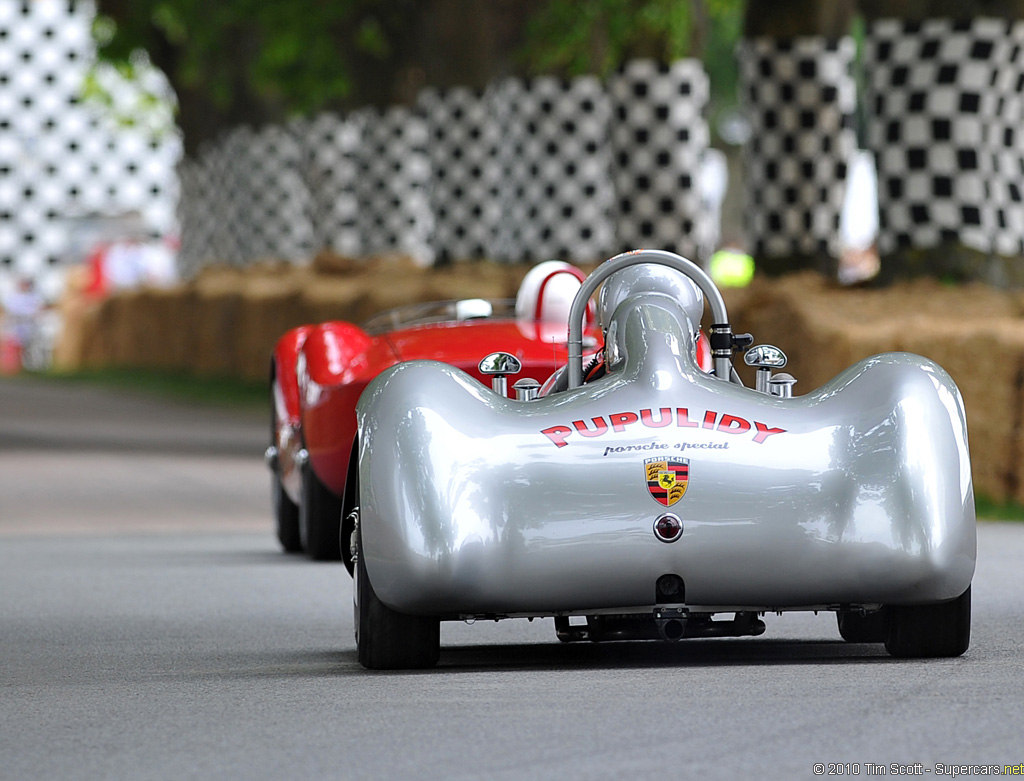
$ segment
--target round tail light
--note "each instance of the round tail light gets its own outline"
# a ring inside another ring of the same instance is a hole
[[[675,514],[667,513],[658,517],[654,523],[654,532],[656,537],[663,542],[670,543],[676,541],[681,537],[683,530],[683,523]]]

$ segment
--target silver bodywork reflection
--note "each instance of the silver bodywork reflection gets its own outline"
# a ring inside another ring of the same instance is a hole
[[[654,583],[664,574],[679,575],[685,586],[684,604],[694,610],[766,610],[933,602],[957,597],[971,584],[976,554],[974,504],[964,411],[959,391],[945,371],[927,359],[899,352],[863,360],[809,395],[781,399],[707,376],[695,365],[693,309],[659,293],[634,293],[617,304],[609,329],[620,358],[603,379],[526,403],[500,397],[452,367],[429,361],[408,362],[388,370],[371,384],[358,404],[361,531],[367,572],[381,601],[402,612],[447,617],[475,615],[541,615],[648,610],[657,603]],[[689,459],[684,496],[668,507],[656,499],[644,473],[646,459]],[[667,510],[683,521],[682,537],[668,545],[653,534],[652,523]]]

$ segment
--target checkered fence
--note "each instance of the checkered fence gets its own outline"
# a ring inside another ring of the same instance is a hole
[[[307,257],[315,246],[310,192],[303,177],[300,138],[293,129],[271,126],[256,132],[244,127],[233,130],[218,145],[205,149],[197,162],[184,161],[179,168],[182,196],[179,216],[184,227],[178,265],[183,272],[195,271],[204,256],[213,256],[224,262],[239,264],[258,259],[279,258],[296,260]]]
[[[406,108],[396,107],[381,113],[370,110],[361,111],[357,117],[362,124],[363,141],[358,154],[360,175],[355,188],[356,199],[359,205],[358,222],[363,254],[370,255],[391,252],[403,253],[424,264],[434,262],[434,250],[431,244],[434,218],[430,208],[429,191],[431,180],[430,158],[427,152],[428,136],[427,124],[421,116]]]
[[[258,194],[252,185],[251,131],[237,130],[182,167],[182,266],[193,270],[211,257],[240,262],[269,247],[267,233],[285,228],[270,206],[276,199],[293,199],[303,205],[290,208],[288,236],[277,248],[279,256],[291,258],[324,246],[352,256],[401,251],[422,262],[488,257],[509,262],[557,257],[592,263],[623,247],[662,246],[699,258],[707,243],[709,211],[696,195],[697,171],[708,145],[708,131],[702,115],[707,99],[707,79],[697,62],[686,62],[660,68],[650,63],[633,63],[607,85],[595,78],[502,80],[479,92],[466,89],[426,90],[418,98],[415,109],[362,110],[344,117],[325,115],[286,128],[297,139],[298,153],[281,140],[261,151],[259,164],[276,184],[260,193],[262,204],[254,213],[248,202]],[[244,226],[258,215],[264,229],[259,236]]]
[[[879,245],[883,253],[902,247],[927,248],[952,239],[979,250],[1017,256],[1024,248],[1024,206],[1021,189],[1024,178],[1024,136],[1022,132],[1024,75],[1024,23],[977,17],[963,23],[941,18],[918,22],[879,20],[868,26],[865,51],[865,72],[868,76],[869,144],[875,154],[879,185],[880,226]]]
[[[848,164],[857,147],[854,120],[857,88],[851,71],[856,49],[852,37],[831,41],[818,36],[783,40],[764,38],[743,40],[738,49],[741,92],[751,124],[751,138],[745,149],[746,226],[755,254],[760,257],[836,254],[840,213]]]
[[[712,250],[716,231],[698,188],[699,172],[710,143],[710,134],[704,114],[709,97],[709,81],[701,64],[695,60],[681,60],[668,65],[660,65],[652,61],[638,60],[626,64],[609,82],[613,113],[610,137],[613,160],[613,188],[617,198],[615,249],[622,251],[639,247],[653,247],[674,251],[692,259],[706,258]]]
[[[491,256],[501,260],[535,260],[558,257],[579,261],[594,261],[606,254],[612,242],[611,213],[614,201],[609,164],[610,160],[607,139],[610,104],[602,83],[592,77],[565,82],[552,78],[541,78],[526,82],[511,79],[496,85],[488,95],[494,119],[506,138],[495,154],[499,172],[498,202],[502,214]]]
[[[96,59],[90,30],[95,10],[90,3],[61,0],[0,0],[0,282],[19,275],[35,278],[45,293],[59,290],[62,263],[74,249],[76,231],[98,215],[119,216],[136,211],[151,233],[166,234],[174,230],[178,185],[174,167],[182,152],[179,140],[172,132],[160,133],[142,123],[124,127],[97,106],[81,100],[82,86]],[[98,69],[94,75],[107,90],[116,110],[130,108],[139,88],[123,81],[112,69]],[[155,69],[143,70],[141,78],[144,89],[169,95],[168,83]]]
[[[330,247],[345,255],[356,256],[362,252],[362,244],[359,229],[359,205],[355,190],[361,174],[359,153],[362,137],[362,123],[358,117],[345,118],[331,113],[324,113],[307,122],[295,125],[302,148],[302,163],[300,169],[308,188],[314,245],[318,248]]]
[[[259,131],[238,128],[179,166],[180,139],[142,126],[121,126],[78,96],[96,57],[89,32],[95,10],[89,2],[0,0],[0,284],[15,274],[41,278],[45,289],[69,253],[78,218],[139,212],[151,232],[165,234],[181,226],[180,266],[187,275],[212,260],[242,263],[265,257],[300,259],[325,246],[350,255],[404,251],[422,262],[487,256],[508,261],[556,257],[588,262],[627,247],[662,246],[701,259],[713,248],[715,227],[695,182],[708,146],[706,76],[697,62],[631,62],[605,83],[592,79],[501,80],[480,93],[462,89],[423,92],[415,108],[321,116]],[[869,24],[864,49],[869,143],[878,166],[882,249],[931,246],[951,237],[977,249],[1011,255],[1024,253],[1024,140],[1019,123],[1024,110],[1024,24],[979,17],[962,23],[939,19],[916,23],[882,20]],[[854,148],[853,41],[808,38],[789,41],[750,40],[740,46],[741,85],[754,133],[746,153],[749,232],[759,254],[777,256],[833,250],[847,161]],[[130,103],[136,89],[102,68],[95,71],[118,103]],[[144,75],[145,88],[169,94],[164,78],[153,70]]]
[[[427,147],[432,176],[429,192],[429,205],[435,219],[433,243],[438,258],[442,260],[488,257],[495,248],[498,228],[503,216],[500,198],[502,173],[498,156],[502,147],[502,136],[507,130],[499,127],[494,114],[493,90],[482,93],[464,88],[456,88],[446,92],[430,89],[419,94],[418,107],[427,124],[428,142]]]

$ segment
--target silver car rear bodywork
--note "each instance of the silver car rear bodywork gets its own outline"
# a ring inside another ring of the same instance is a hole
[[[783,399],[705,374],[694,361],[700,304],[641,285],[618,285],[628,290],[605,316],[607,374],[602,378],[531,401],[504,399],[450,366],[426,360],[400,364],[377,378],[359,401],[360,558],[377,597],[390,608],[405,614],[446,618],[650,613],[668,607],[681,613],[876,608],[880,605],[921,605],[952,600],[969,589],[976,558],[974,503],[964,410],[959,390],[945,371],[925,358],[900,352],[863,360],[808,395]],[[668,516],[681,522],[682,532],[671,543],[655,532],[659,520]],[[668,574],[680,587],[669,600],[656,584]]]

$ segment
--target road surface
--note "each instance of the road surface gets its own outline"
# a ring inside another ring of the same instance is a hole
[[[357,665],[352,634],[350,579],[340,564],[316,564],[280,553],[273,538],[266,473],[260,458],[267,432],[263,417],[34,381],[0,381],[0,779],[346,778],[507,779],[815,778],[815,763],[852,775],[894,775],[892,764],[932,778],[953,765],[1018,765],[1023,762],[1024,675],[1020,645],[1024,616],[1024,524],[981,524],[972,649],[961,659],[893,661],[878,646],[841,643],[832,614],[768,616],[762,638],[631,644],[559,644],[550,621],[443,624],[440,666],[424,672],[370,673]]]

